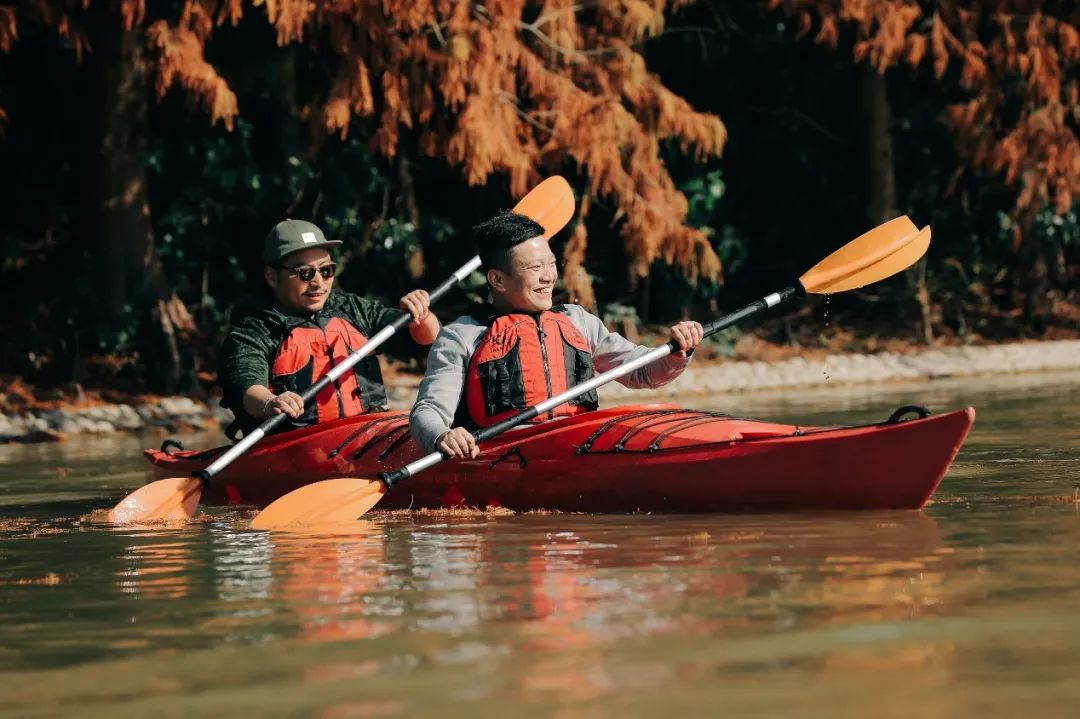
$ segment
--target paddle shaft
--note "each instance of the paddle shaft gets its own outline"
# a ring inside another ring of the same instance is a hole
[[[479,443],[493,438],[579,396],[665,357],[679,349],[678,344],[673,340],[639,357],[592,378],[498,423],[480,430],[473,435]],[[795,297],[805,296],[805,291],[800,283],[796,284],[758,300],[736,311],[703,326],[703,338],[711,336],[751,316]],[[436,451],[395,471],[379,473],[379,479],[390,489],[403,480],[446,459],[442,451]]]
[[[371,354],[382,344],[411,321],[411,315],[403,312],[398,318],[371,337],[367,342],[330,370],[318,381],[312,385],[300,395],[302,402],[305,406],[321,391],[354,367],[363,358]],[[200,478],[205,482],[209,480],[287,419],[286,413],[279,413],[268,419],[203,470],[193,472],[192,476]],[[480,266],[481,262],[479,256],[475,256],[429,293],[429,305],[433,304],[457,284]]]

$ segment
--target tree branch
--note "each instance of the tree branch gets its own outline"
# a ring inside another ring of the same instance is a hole
[[[438,23],[432,22],[430,26],[438,41],[440,45],[445,48],[446,46],[446,41],[441,31],[440,24]]]
[[[495,94],[498,100],[509,105],[519,117],[537,129],[550,135],[554,135],[555,131],[553,127],[549,127],[541,123],[528,113],[523,110],[518,103],[515,97],[506,91],[500,90]]]
[[[540,27],[559,15],[569,12],[573,14],[588,7],[596,7],[599,3],[589,3],[587,4],[581,4],[552,11],[536,19],[532,24],[537,27]]]
[[[587,50],[580,50],[573,48],[567,48],[556,43],[538,27],[536,22],[532,23],[518,22],[518,28],[529,32],[550,48],[555,51],[573,58],[596,56],[607,54],[615,54],[619,51],[614,48],[598,48]]]

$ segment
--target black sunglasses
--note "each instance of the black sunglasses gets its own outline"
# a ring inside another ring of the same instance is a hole
[[[314,277],[317,271],[323,279],[330,279],[334,277],[336,273],[336,265],[332,263],[316,267],[308,265],[294,266],[278,265],[279,269],[289,270],[290,275],[295,276],[304,282],[310,282]]]

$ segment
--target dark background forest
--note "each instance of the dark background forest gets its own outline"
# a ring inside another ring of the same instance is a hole
[[[1065,337],[1080,331],[1080,185],[1079,12],[1073,2],[752,1],[549,3],[261,2],[35,2],[0,3],[0,302],[3,308],[0,373],[39,386],[112,386],[143,391],[200,392],[212,387],[216,352],[236,300],[259,289],[261,238],[285,216],[309,219],[343,242],[339,287],[392,300],[412,288],[434,286],[471,255],[470,226],[514,201],[547,174],[566,175],[577,192],[582,211],[555,243],[566,264],[566,292],[620,329],[659,325],[683,317],[703,319],[778,288],[847,240],[899,212],[934,230],[928,258],[902,277],[829,301],[830,327],[847,326],[849,341],[871,337],[912,344]],[[774,343],[810,347],[829,343],[819,310],[809,306],[739,329]],[[436,309],[450,319],[480,294],[475,280]],[[713,349],[730,355],[732,335]]]

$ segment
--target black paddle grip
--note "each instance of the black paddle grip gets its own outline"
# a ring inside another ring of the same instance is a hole
[[[805,296],[805,290],[800,282],[796,281],[794,285],[788,287],[775,294],[779,299],[770,305],[766,298],[757,300],[737,311],[704,325],[704,337],[709,337],[761,311],[777,305],[795,297]]]
[[[508,430],[527,422],[539,415],[535,405],[496,424],[473,433],[477,442],[485,441],[499,435]]]
[[[289,418],[287,414],[281,412],[267,419],[260,427],[264,432],[264,434],[269,434],[275,429]],[[306,406],[311,398],[306,396],[302,396],[302,401]],[[307,395],[306,391],[303,395]]]
[[[409,476],[409,473],[403,468],[387,472],[380,472],[378,475],[379,480],[385,484],[388,490],[392,489],[395,485]]]
[[[406,327],[412,320],[411,314],[404,312],[402,312],[397,319],[394,320],[391,324],[396,332]]]

